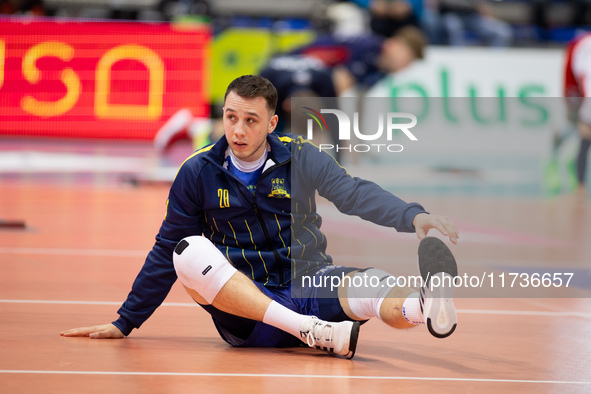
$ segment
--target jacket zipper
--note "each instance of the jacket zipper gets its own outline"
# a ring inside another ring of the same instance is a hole
[[[280,166],[285,164],[291,161],[291,158],[285,162],[278,164],[268,168],[265,172],[262,173],[257,182],[257,190],[256,188],[252,204],[250,204],[256,214],[263,231],[267,244],[267,248],[273,252],[276,262],[277,268],[277,272],[279,279],[279,286],[284,286],[284,279],[283,264],[279,255],[276,249],[272,247],[271,239],[266,225],[261,213],[258,208],[256,201],[256,193],[258,189],[259,184],[264,175],[269,172]],[[240,182],[238,180],[234,179],[237,185],[239,191],[242,195],[245,201],[249,202],[249,200],[244,194],[242,190]]]

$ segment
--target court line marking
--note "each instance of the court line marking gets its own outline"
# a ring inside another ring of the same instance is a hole
[[[467,314],[487,314],[498,315],[496,314],[505,315],[521,315],[536,316],[540,316],[569,317],[567,316],[576,317],[584,317],[591,318],[591,313],[584,312],[566,311],[538,311],[516,310],[506,310],[464,309],[458,309],[457,312]]]
[[[105,375],[128,376],[175,376],[198,377],[252,377],[257,378],[261,377],[265,378],[328,379],[356,379],[379,380],[403,380],[426,381],[470,382],[499,383],[518,383],[541,384],[554,384],[591,385],[591,382],[579,381],[530,380],[516,379],[497,379],[475,378],[456,378],[434,377],[414,377],[392,376],[325,375],[275,374],[222,373],[176,372],[135,372],[113,371],[70,371],[48,370],[0,370],[1,374],[46,374],[69,375]]]
[[[119,306],[124,302],[122,301],[118,302],[114,301],[86,301],[64,300],[20,300],[4,299],[0,299],[0,303],[27,304],[46,304],[69,305],[98,305],[115,306]],[[196,303],[183,303],[165,302],[160,305],[163,306],[171,306],[188,307],[192,307],[196,306]]]
[[[14,247],[0,247],[0,254],[49,255],[78,256],[90,256],[129,257],[133,258],[138,257],[146,257],[151,249],[139,250],[132,250],[120,249],[116,250],[106,249],[84,249],[62,248],[47,248],[25,247],[16,248]],[[580,266],[582,262],[572,261],[541,261],[509,260],[502,260],[506,264],[512,263],[520,265],[530,265],[535,263],[542,264],[551,264],[551,266]],[[409,259],[405,257],[379,256],[372,256],[372,260],[378,263],[409,263]],[[333,259],[344,263],[357,262],[362,258],[368,258],[364,255],[344,255],[332,254]],[[498,261],[487,259],[467,259],[465,262],[467,266],[475,265],[498,264]]]
[[[146,257],[149,251],[150,250],[119,250],[97,249],[79,249],[57,248],[22,248],[0,247],[0,254],[21,254],[44,255],[58,255],[81,256],[98,256],[121,257]]]
[[[571,311],[539,311],[517,310],[500,310],[478,309],[458,309],[457,312],[464,314],[477,314],[500,315],[549,316],[558,317],[582,317],[591,318],[591,313]],[[46,304],[69,305],[95,305],[116,306],[120,306],[123,302],[109,301],[87,301],[65,300],[29,300],[7,299],[0,299],[0,304]],[[165,302],[160,306],[187,307],[194,307],[196,303],[185,303]]]

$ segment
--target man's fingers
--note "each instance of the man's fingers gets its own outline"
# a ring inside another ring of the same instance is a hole
[[[99,326],[85,327],[77,328],[65,331],[60,333],[61,336],[68,337],[89,337],[93,339],[110,338],[123,338],[124,336],[122,332],[116,327],[112,324],[106,324]]]
[[[446,217],[442,217],[438,219],[440,223],[444,230],[440,230],[444,235],[449,236],[450,241],[455,244],[457,243],[457,239],[459,238],[459,235],[456,227],[454,223]]]
[[[430,229],[434,228],[442,234],[448,237],[452,243],[456,244],[459,237],[458,231],[454,223],[449,218],[440,215],[418,214],[413,221],[417,236],[421,240],[427,236]]]
[[[433,218],[432,225],[435,228],[445,236],[449,237],[450,241],[455,244],[457,244],[457,240],[459,236],[457,229],[454,223],[448,218],[444,216],[435,215]]]
[[[421,227],[417,228],[416,229],[416,233],[417,237],[421,240],[426,237],[426,231]]]
[[[439,220],[436,220],[435,223],[435,228],[443,234],[443,235],[448,236],[448,232],[446,228],[443,223]]]
[[[95,329],[95,327],[82,327],[80,328],[71,329],[60,333],[61,336],[71,337],[76,336],[89,336]]]

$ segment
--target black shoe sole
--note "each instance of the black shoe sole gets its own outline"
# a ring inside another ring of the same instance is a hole
[[[427,286],[431,276],[441,272],[447,273],[454,278],[457,276],[457,265],[454,257],[450,250],[440,239],[432,237],[426,237],[419,243],[418,254],[419,269],[424,282],[424,285]]]
[[[457,323],[453,325],[452,329],[448,332],[445,334],[440,334],[434,331],[430,318],[428,318],[426,324],[429,331],[434,337],[439,338],[441,339],[446,338],[453,334],[457,326]]]
[[[346,356],[347,359],[351,359],[354,357],[358,340],[361,325],[360,322],[353,322],[353,326],[351,330],[351,335],[349,347],[350,356]]]
[[[457,264],[453,255],[447,246],[440,239],[432,237],[426,237],[420,242],[418,251],[419,269],[424,282],[424,286],[427,287],[432,277],[437,274],[442,272],[449,275],[454,279],[457,275]],[[457,327],[457,323],[453,324],[452,328],[446,333],[439,333],[434,330],[431,318],[427,317],[425,322],[430,333],[437,338],[445,338],[451,335]],[[453,288],[443,291],[446,293],[445,298],[450,297]],[[451,309],[455,313],[452,302]]]

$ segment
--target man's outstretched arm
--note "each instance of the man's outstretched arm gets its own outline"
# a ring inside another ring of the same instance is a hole
[[[156,243],[148,255],[144,264],[133,283],[131,291],[126,300],[118,311],[119,319],[110,323],[87,327],[81,327],[61,332],[60,335],[66,337],[119,338],[129,335],[134,328],[138,328],[146,321],[165,299],[177,278],[172,259],[172,253],[178,241],[188,236],[201,233],[201,210],[194,202],[193,189],[188,186],[196,183],[193,169],[184,164],[180,169],[171,188],[167,205],[167,213],[156,239]]]

